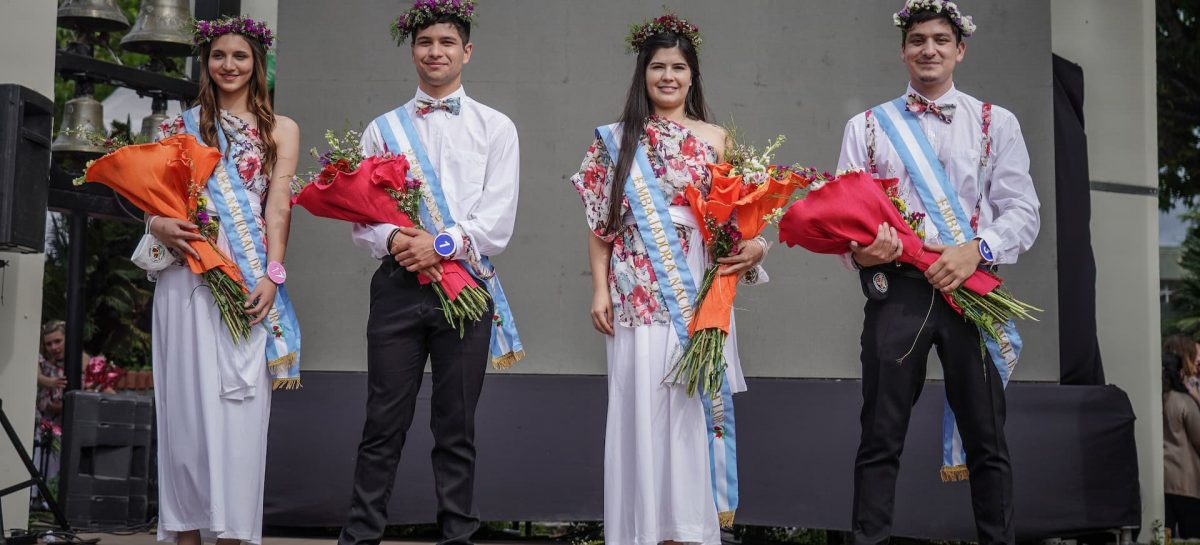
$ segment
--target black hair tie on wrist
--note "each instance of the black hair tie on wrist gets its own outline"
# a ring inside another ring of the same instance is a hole
[[[395,236],[400,233],[400,229],[396,227],[389,235],[387,239],[387,251],[389,255],[394,256],[392,252],[392,246]]]

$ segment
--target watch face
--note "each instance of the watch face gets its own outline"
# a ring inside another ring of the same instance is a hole
[[[449,257],[455,254],[456,248],[454,237],[447,233],[439,233],[434,240],[434,249],[437,254],[443,257]]]
[[[286,276],[287,274],[285,268],[279,262],[272,262],[268,264],[267,271],[267,277],[273,282],[277,284],[283,284],[286,280]]]
[[[993,255],[991,250],[989,246],[986,242],[981,239],[980,241],[979,248],[981,255],[984,259],[984,260],[989,262],[993,260]]]

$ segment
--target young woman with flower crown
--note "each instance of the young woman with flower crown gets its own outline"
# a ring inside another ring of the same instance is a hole
[[[167,217],[149,217],[149,231],[173,251],[195,255],[187,240],[200,240],[216,231],[216,247],[237,264],[248,290],[246,314],[250,332],[239,340],[233,338],[201,277],[179,262],[159,272],[154,300],[153,355],[159,450],[159,540],[195,545],[203,541],[261,543],[264,477],[272,388],[298,388],[299,332],[283,283],[283,266],[290,222],[290,184],[298,159],[299,129],[291,119],[273,114],[268,92],[264,57],[274,38],[265,24],[241,17],[197,22],[193,34],[201,64],[199,104],[161,127],[165,136],[190,133],[197,141],[220,150],[223,157],[202,192],[197,224]]]
[[[709,115],[703,94],[697,48],[701,41],[696,27],[670,13],[635,28],[627,42],[638,57],[620,123],[599,128],[578,173],[571,179],[585,203],[593,293],[591,316],[594,329],[606,335],[609,396],[605,451],[605,543],[647,545],[663,542],[720,543],[720,526],[731,524],[737,501],[732,404],[688,396],[683,385],[669,384],[667,374],[681,354],[694,297],[694,283],[701,279],[708,259],[692,212],[688,209],[683,190],[692,185],[707,193],[711,181],[706,164],[720,162],[728,137],[723,129],[707,122]],[[752,283],[766,280],[759,267],[768,245],[762,239],[742,241],[739,254],[722,260],[725,274],[745,275]],[[734,392],[746,390],[736,351],[736,338],[732,330],[725,348],[728,382]]]

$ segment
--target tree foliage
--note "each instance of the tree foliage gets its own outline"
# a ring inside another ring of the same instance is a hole
[[[1173,202],[1181,202],[1189,206],[1195,204],[1200,193],[1200,78],[1200,0],[1156,0],[1157,20],[1157,76],[1160,207],[1163,211],[1170,209]]]
[[[112,361],[126,367],[137,368],[150,362],[150,342],[149,325],[152,290],[144,272],[131,262],[130,258],[143,232],[141,224],[106,220],[90,219],[88,224],[83,278],[84,294],[84,350],[91,354],[104,354]],[[70,245],[68,219],[61,216],[55,218],[49,247],[46,255],[42,312],[44,320],[66,319],[68,254]]]
[[[1191,211],[1184,217],[1191,222],[1187,236],[1182,244],[1180,264],[1185,273],[1180,286],[1172,294],[1170,301],[1171,311],[1178,317],[1170,324],[1166,324],[1165,333],[1182,333],[1200,339],[1200,275],[1196,274],[1200,271],[1200,211]]]

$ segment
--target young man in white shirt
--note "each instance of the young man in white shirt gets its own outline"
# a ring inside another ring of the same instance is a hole
[[[846,127],[838,168],[865,168],[878,178],[900,178],[900,194],[912,209],[924,213],[925,245],[943,254],[926,272],[895,263],[903,248],[893,226],[881,225],[876,240],[868,246],[852,245],[849,253],[868,296],[861,342],[864,405],[861,414],[861,438],[856,460],[852,527],[856,545],[887,543],[890,537],[899,461],[912,409],[923,387],[929,350],[935,345],[943,365],[948,402],[957,423],[966,464],[956,460],[942,469],[945,481],[969,477],[979,543],[1014,543],[1012,473],[1004,431],[1005,413],[1004,382],[996,365],[1015,365],[1016,350],[1008,350],[1009,360],[996,362],[999,351],[982,350],[979,329],[959,315],[941,295],[956,288],[979,267],[1015,263],[1019,254],[1031,248],[1039,229],[1039,203],[1030,177],[1028,153],[1016,118],[1007,110],[980,101],[956,89],[951,76],[967,50],[963,39],[976,29],[972,20],[959,12],[955,4],[938,0],[909,0],[893,20],[902,30],[901,57],[911,76],[905,96],[851,118]],[[945,178],[930,174],[937,169],[917,168],[922,160],[941,165]]]
[[[461,330],[447,320],[431,285],[419,285],[418,272],[439,280],[443,259],[461,260],[478,280],[492,273],[486,258],[503,252],[512,234],[517,204],[519,155],[516,128],[505,115],[469,98],[462,88],[461,73],[471,56],[470,28],[474,4],[471,0],[456,3],[419,0],[397,22],[392,31],[402,44],[410,35],[412,60],[420,81],[415,99],[373,121],[364,133],[362,144],[366,155],[389,153],[421,158],[434,173],[423,172],[422,191],[437,182],[451,218],[441,218],[447,227],[439,233],[385,224],[354,226],[353,240],[383,262],[371,281],[371,308],[367,329],[368,351],[368,382],[367,417],[358,454],[350,509],[338,543],[342,545],[378,544],[387,523],[387,506],[427,358],[432,366],[431,426],[435,441],[432,457],[438,505],[437,519],[443,544],[469,543],[480,522],[473,498],[475,461],[474,419],[494,336],[493,308],[477,322],[466,321]],[[497,325],[507,309],[497,280],[478,282],[490,290]]]

